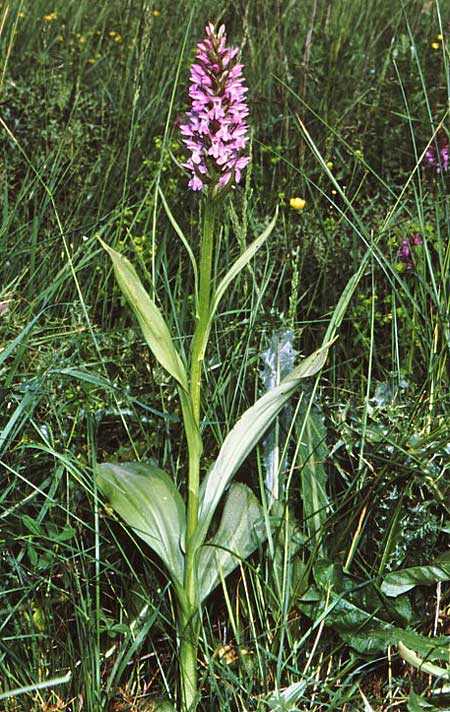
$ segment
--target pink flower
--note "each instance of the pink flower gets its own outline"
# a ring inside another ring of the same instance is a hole
[[[224,24],[216,32],[214,27],[210,22],[206,28],[206,38],[197,45],[196,57],[190,71],[190,85],[191,110],[186,113],[187,123],[180,125],[183,142],[192,154],[184,165],[193,174],[188,186],[193,190],[201,190],[206,185],[215,191],[224,189],[240,182],[242,173],[251,159],[245,153],[248,140],[248,126],[245,120],[249,113],[245,97],[247,91],[242,73],[243,65],[239,63],[231,64],[238,53],[239,49],[226,47],[226,37]]]
[[[429,168],[434,168],[436,173],[439,174],[441,170],[446,171],[448,170],[449,158],[449,147],[448,142],[442,142],[438,148],[434,144],[430,144],[427,149],[425,155],[425,161]]]
[[[406,270],[411,270],[413,266],[412,251],[412,247],[416,247],[422,245],[423,241],[422,237],[419,232],[414,232],[411,236],[401,241],[401,244],[397,252],[397,256],[401,263],[405,265]]]

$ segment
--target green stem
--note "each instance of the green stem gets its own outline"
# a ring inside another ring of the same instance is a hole
[[[191,395],[195,420],[199,425],[200,419],[200,401],[201,375],[207,336],[209,331],[211,286],[212,263],[214,240],[214,228],[217,206],[217,201],[212,198],[207,198],[205,205],[205,210],[202,241],[200,256],[200,278],[198,304],[197,322],[192,345],[191,378]]]
[[[181,640],[179,661],[180,669],[181,699],[181,709],[185,712],[195,712],[198,701],[197,676],[197,659],[199,627],[198,622],[198,616],[196,612],[192,611],[191,615],[187,616],[180,609],[180,620],[179,618]]]
[[[198,700],[197,679],[197,656],[200,625],[199,612],[199,602],[197,596],[197,571],[196,560],[197,550],[194,546],[193,539],[198,523],[199,505],[199,488],[201,447],[191,446],[189,451],[188,495],[187,508],[186,541],[185,573],[183,586],[187,601],[188,609],[179,609],[179,622],[181,639],[180,648],[180,676],[183,712],[195,712]],[[200,428],[201,398],[201,381],[203,362],[210,325],[210,308],[214,235],[214,226],[216,214],[216,201],[209,197],[206,200],[200,256],[200,268],[199,291],[196,317],[197,321],[192,344],[190,390],[190,403],[194,427],[198,432]]]

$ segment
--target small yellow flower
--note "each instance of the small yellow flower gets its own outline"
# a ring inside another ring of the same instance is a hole
[[[156,18],[157,17],[160,15],[160,10],[156,9],[153,10],[153,14]]]
[[[354,152],[355,157],[360,158],[362,158],[363,154],[363,153],[360,149],[356,149]]]
[[[18,13],[18,17],[20,18],[24,18],[25,16],[25,12],[22,11]]]
[[[333,196],[337,195],[337,191],[334,189],[331,190],[332,195],[335,195]]]
[[[438,42],[432,42],[431,46],[433,50],[438,50],[440,47],[440,43]]]
[[[294,197],[290,199],[290,205],[293,209],[298,210],[302,210],[305,208],[306,204],[306,200],[300,197]]]
[[[334,164],[332,161],[328,161],[326,164],[327,168],[332,171]]]
[[[437,33],[437,40],[442,41],[443,39],[443,34],[439,33],[438,35]]]
[[[58,13],[55,11],[43,16],[43,20],[46,22],[51,22],[55,21],[58,17]]]

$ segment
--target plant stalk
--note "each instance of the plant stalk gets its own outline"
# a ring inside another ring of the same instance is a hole
[[[183,712],[195,712],[198,701],[197,676],[197,656],[200,625],[199,612],[199,603],[197,595],[197,550],[193,544],[193,538],[198,524],[200,465],[201,449],[194,447],[189,447],[189,458],[188,488],[184,590],[188,604],[188,609],[180,610],[179,619],[181,640],[180,647],[180,677]],[[214,240],[214,228],[217,204],[209,195],[206,199],[200,255],[199,291],[196,316],[197,320],[193,339],[191,359],[190,392],[193,417],[196,427],[200,430],[201,396],[201,380],[203,363],[210,324],[210,307]]]

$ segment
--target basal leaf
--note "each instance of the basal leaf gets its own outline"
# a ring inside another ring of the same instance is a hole
[[[341,638],[362,655],[370,655],[382,652],[390,645],[398,645],[399,641],[430,661],[446,659],[448,655],[448,647],[450,643],[450,637],[429,638],[407,628],[402,628],[380,618],[350,601],[342,595],[330,592],[322,592],[320,603],[310,605],[306,598],[302,597],[301,609],[308,615],[316,621],[324,621],[325,626],[332,627]],[[325,607],[325,595],[328,603]],[[308,614],[308,608],[311,608],[311,613]]]
[[[204,541],[210,522],[215,510],[227,486],[238,469],[251,451],[262,437],[272,422],[295,391],[302,379],[316,374],[325,363],[330,344],[327,344],[307,358],[282,381],[280,385],[265,394],[250,408],[244,413],[225,439],[216,461],[202,483],[200,497],[200,514],[196,537],[197,545],[201,545]]]
[[[199,559],[199,572],[200,600],[205,599],[218,583],[236,568],[241,560],[245,560],[266,539],[266,533],[262,507],[253,493],[248,487],[240,483],[233,483],[228,493],[219,527],[214,537],[201,548]]]
[[[384,594],[391,597],[396,597],[418,585],[422,585],[433,584],[450,580],[450,554],[447,554],[429,565],[410,567],[387,574],[380,588]]]
[[[138,321],[145,339],[154,356],[168,373],[187,391],[188,387],[187,376],[182,361],[174,345],[168,328],[163,316],[155,303],[144,288],[132,264],[123,256],[101,241],[104,248],[111,257],[117,282],[122,292],[135,315]]]
[[[150,464],[140,463],[108,464],[104,463],[97,466],[97,482],[100,489],[113,508],[133,530],[144,541],[158,554],[165,564],[173,581],[178,584],[182,584],[184,572],[184,558],[181,547],[185,531],[185,509],[183,501],[171,478],[162,470]]]

